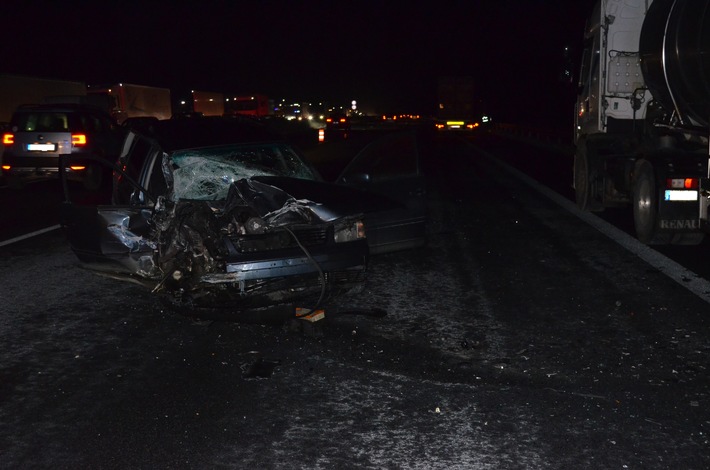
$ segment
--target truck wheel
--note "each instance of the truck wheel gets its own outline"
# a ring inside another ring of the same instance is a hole
[[[666,244],[670,242],[671,234],[658,234],[657,222],[658,206],[658,191],[652,166],[647,162],[641,162],[637,167],[635,174],[633,193],[633,207],[634,223],[637,239],[643,243],[651,245]]]
[[[585,211],[594,210],[593,205],[593,187],[589,151],[586,139],[580,139],[577,146],[574,159],[574,175],[575,197],[579,209]]]
[[[92,191],[96,191],[100,189],[103,178],[103,170],[101,165],[94,164],[90,164],[86,168],[83,179],[83,185],[87,190]]]

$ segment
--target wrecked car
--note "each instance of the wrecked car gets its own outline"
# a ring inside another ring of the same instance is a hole
[[[73,251],[85,266],[111,276],[139,282],[188,315],[244,318],[248,315],[290,315],[296,307],[320,308],[341,294],[360,290],[364,284],[370,250],[366,217],[373,217],[373,233],[401,236],[403,204],[391,198],[347,185],[342,177],[339,184],[325,182],[291,145],[276,139],[256,124],[206,118],[197,120],[169,120],[156,122],[148,129],[129,131],[115,170],[110,204],[82,204],[72,200],[67,182],[63,181],[66,200],[62,206],[61,222]],[[377,216],[393,214],[392,227]],[[363,173],[350,180],[368,179]],[[70,164],[65,157],[60,164]]]

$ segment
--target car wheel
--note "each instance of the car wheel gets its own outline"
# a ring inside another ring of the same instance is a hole
[[[652,165],[648,162],[643,161],[638,165],[635,174],[633,192],[633,208],[634,224],[637,237],[641,242],[650,245],[665,244],[669,243],[672,234],[659,234],[657,226],[658,204],[658,191],[655,179]]]

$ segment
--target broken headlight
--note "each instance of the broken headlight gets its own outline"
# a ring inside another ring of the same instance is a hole
[[[358,219],[359,220],[349,220],[338,223],[335,225],[334,238],[335,242],[338,243],[349,242],[365,238],[365,233],[363,221]]]

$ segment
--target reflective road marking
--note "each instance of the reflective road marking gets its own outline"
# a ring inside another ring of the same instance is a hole
[[[0,242],[0,247],[8,245],[27,239],[55,230],[60,228],[60,225],[55,225],[49,227],[32,232],[10,239]]]

